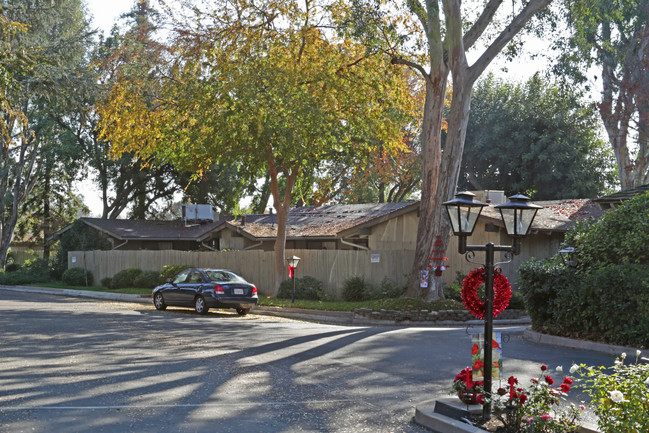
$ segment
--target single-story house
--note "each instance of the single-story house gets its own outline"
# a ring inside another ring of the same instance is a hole
[[[182,220],[166,221],[133,220],[123,219],[106,219],[82,217],[80,221],[101,234],[108,240],[113,250],[175,250],[190,251],[203,249],[208,250],[218,249],[218,240],[215,248],[214,230],[225,221],[221,219],[210,221],[195,222]],[[70,225],[51,236],[53,240],[57,240],[73,226]]]
[[[288,214],[286,249],[378,250],[415,250],[419,202],[403,202],[401,203],[343,204],[294,208]],[[109,241],[113,249],[128,250],[255,250],[272,251],[277,234],[277,214],[253,214],[231,217],[155,221],[85,218],[79,220],[103,234]],[[588,218],[597,218],[604,213],[592,200],[578,199],[535,202],[543,207],[538,213],[533,225],[530,239],[522,243],[532,247],[528,255],[540,258],[554,254],[559,247],[565,233],[576,221]],[[498,211],[491,206],[484,209],[473,236],[469,239],[469,243],[509,243]],[[477,200],[500,204],[506,200],[502,191],[477,191]],[[59,237],[70,227],[66,227],[54,236]]]
[[[416,245],[419,202],[405,202],[304,207],[292,209],[288,218],[287,250],[306,259],[302,270],[332,284],[332,270],[336,267],[337,288],[345,278],[360,272],[378,285],[384,277],[396,282],[404,282],[410,270]],[[277,230],[277,214],[262,214],[197,220],[189,219],[169,221],[104,220],[92,218],[81,218],[83,223],[103,234],[110,242],[114,250],[132,253],[127,250],[232,251],[236,254],[206,255],[205,260],[209,263],[236,268],[256,281],[272,281],[274,269],[268,254],[272,254]],[[521,253],[510,262],[501,264],[503,274],[514,281],[518,267],[524,261],[532,257],[540,259],[556,255],[567,230],[578,220],[599,217],[605,212],[590,199],[535,202],[544,207],[538,211],[530,236],[522,242]],[[484,209],[472,236],[467,240],[470,245],[484,245],[488,242],[501,245],[511,245],[498,211],[491,206]],[[484,257],[479,252],[471,263],[457,253],[457,238],[451,235],[445,254],[449,259],[442,279],[447,285],[484,263]],[[129,263],[145,269],[156,269],[161,266],[147,254],[128,258]],[[506,200],[501,192],[477,192],[477,200],[490,201],[493,206]],[[104,259],[95,270],[97,275],[110,276],[122,268],[102,269],[108,265]],[[247,249],[255,259],[255,264],[243,270],[238,268]],[[507,261],[503,254],[497,254],[496,262]],[[317,263],[319,268],[308,270],[307,263]],[[183,258],[179,256],[171,260],[183,263]],[[191,260],[201,263],[202,258],[195,256]],[[229,260],[235,256],[237,265]],[[338,261],[341,256],[344,263]]]
[[[623,202],[627,200],[632,198],[637,195],[649,192],[649,184],[638,186],[638,187],[620,191],[615,193],[598,198],[592,201],[597,203],[601,208],[606,210],[617,207]]]

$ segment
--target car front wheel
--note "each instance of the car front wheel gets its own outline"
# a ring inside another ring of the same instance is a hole
[[[165,310],[167,306],[166,305],[163,296],[159,293],[158,293],[154,296],[154,300],[153,300],[155,308],[158,310]]]
[[[238,315],[243,316],[247,315],[249,313],[250,309],[240,308],[236,308],[236,311]]]
[[[209,307],[206,306],[205,299],[201,296],[199,296],[195,298],[195,311],[199,314],[203,315],[207,314]]]

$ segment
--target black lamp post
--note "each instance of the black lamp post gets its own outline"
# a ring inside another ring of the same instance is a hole
[[[292,256],[287,259],[288,265],[292,275],[293,285],[291,303],[294,303],[295,293],[295,271],[297,267],[300,260],[300,258],[296,256]]]
[[[560,250],[559,251],[560,256],[564,264],[564,266],[569,267],[576,267],[576,256],[575,258],[576,249],[573,247],[567,247]]]
[[[543,207],[528,202],[529,198],[520,194],[509,197],[509,203],[494,206],[499,210],[508,235],[513,238],[511,246],[497,246],[490,242],[483,246],[467,245],[467,237],[472,234],[483,207],[488,205],[474,199],[475,195],[467,191],[456,193],[456,199],[443,203],[446,208],[450,219],[454,235],[459,236],[458,251],[462,255],[468,252],[484,251],[486,256],[485,261],[485,312],[484,343],[484,388],[486,396],[490,399],[492,394],[492,371],[493,367],[492,352],[493,316],[494,253],[497,251],[510,253],[516,255],[520,253],[520,247],[521,239],[527,235],[538,210]],[[488,419],[491,415],[491,404],[488,400],[483,407],[483,417]]]

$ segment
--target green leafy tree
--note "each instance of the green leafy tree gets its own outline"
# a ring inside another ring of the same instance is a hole
[[[489,76],[477,84],[473,92],[472,105],[467,131],[459,185],[459,189],[500,189],[504,187],[508,196],[522,191],[534,199],[541,200],[568,198],[586,198],[598,196],[615,181],[614,159],[606,143],[599,138],[598,118],[592,107],[582,102],[583,98],[579,92],[563,90],[547,82],[536,75],[523,84],[511,84]]]
[[[401,147],[401,133],[397,113],[408,110],[409,102],[403,75],[382,56],[369,55],[367,49],[347,39],[338,38],[331,30],[332,16],[340,13],[340,5],[268,1],[254,6],[245,2],[218,2],[212,11],[200,11],[198,7],[186,8],[197,13],[179,32],[169,56],[173,55],[174,61],[158,65],[170,79],[153,82],[143,73],[122,73],[101,108],[102,132],[113,144],[116,153],[133,150],[139,157],[153,156],[157,161],[195,170],[199,177],[216,161],[237,162],[255,176],[267,172],[270,192],[278,218],[275,252],[276,290],[285,278],[286,270],[285,258],[286,224],[294,187],[308,168],[318,167],[339,153],[372,146],[379,142],[387,149]]]
[[[85,49],[85,43],[88,37],[87,24],[84,19],[82,4],[79,0],[29,1],[15,1],[3,2],[3,16],[10,22],[25,23],[24,31],[13,33],[3,26],[4,42],[3,47],[9,54],[7,58],[10,62],[14,53],[18,53],[15,59],[26,59],[26,52],[33,62],[27,68],[3,75],[10,80],[6,82],[4,97],[10,108],[3,120],[4,137],[0,162],[0,233],[0,267],[4,266],[7,251],[17,223],[19,210],[46,169],[46,147],[51,146],[58,139],[57,134],[50,130],[48,115],[69,90],[73,87]]]
[[[568,20],[569,30],[556,44],[562,53],[555,66],[555,72],[580,84],[588,83],[587,72],[594,68],[600,72],[596,78],[601,78],[602,96],[598,104],[599,112],[617,161],[619,181],[623,190],[649,183],[649,2],[642,0],[623,1],[613,0],[579,0],[565,2],[563,15]]]
[[[434,278],[428,289],[419,288],[419,272],[425,269],[437,235],[447,246],[450,235],[450,224],[441,204],[453,197],[458,181],[470,108],[473,85],[499,53],[516,45],[514,38],[529,24],[531,19],[550,4],[552,0],[536,0],[507,2],[492,0],[486,2],[451,0],[413,0],[386,2],[378,0],[356,0],[346,21],[354,34],[364,38],[366,45],[380,48],[391,55],[393,64],[403,65],[420,74],[425,82],[425,100],[421,131],[422,165],[422,188],[416,249],[407,296],[431,299],[443,297],[441,278]],[[450,79],[453,94],[448,113],[445,141],[442,146],[442,136],[447,88]],[[469,50],[475,55],[476,61],[470,63],[468,57]]]

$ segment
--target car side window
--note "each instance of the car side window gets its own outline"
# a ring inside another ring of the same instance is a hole
[[[187,280],[188,283],[201,283],[203,282],[203,278],[201,273],[199,272],[192,272]]]
[[[186,270],[181,272],[174,278],[173,283],[176,284],[185,283],[191,271],[190,270]]]

